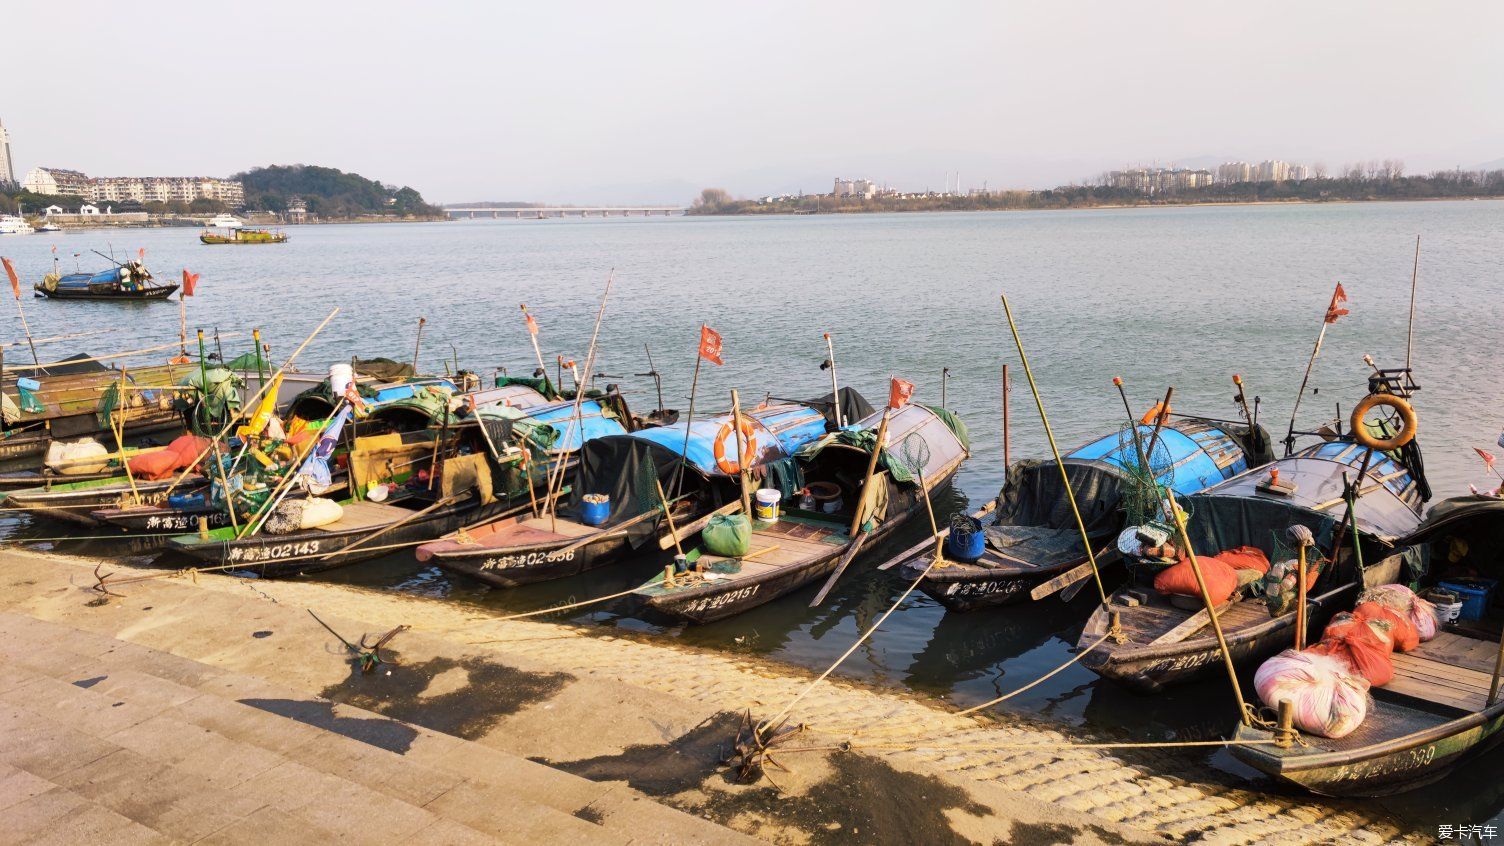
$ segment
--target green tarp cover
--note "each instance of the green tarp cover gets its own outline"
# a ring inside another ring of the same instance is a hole
[[[497,374],[494,381],[494,387],[500,388],[515,385],[519,385],[533,389],[547,398],[553,400],[561,399],[561,395],[547,376],[539,378],[529,377],[516,377]]]
[[[412,365],[404,362],[400,362],[387,358],[379,357],[367,360],[362,360],[357,358],[352,361],[352,368],[356,374],[370,377],[385,382],[397,381],[415,376],[415,371]]]
[[[224,364],[224,367],[230,370],[242,372],[258,372],[263,370],[271,374],[275,369],[264,358],[255,353],[244,353]]]

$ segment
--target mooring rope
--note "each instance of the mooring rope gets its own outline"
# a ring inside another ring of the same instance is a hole
[[[859,637],[840,657],[790,701],[781,711],[772,718],[761,723],[755,730],[755,734],[759,736],[781,724],[797,703],[819,684],[823,681],[883,624],[888,617],[907,599],[934,567],[935,563],[933,558],[925,569],[878,619],[875,623],[864,632]]]
[[[500,622],[546,615],[596,604],[624,597],[633,593],[639,589],[634,587],[620,592],[568,604],[514,614],[488,620],[487,622]],[[470,641],[469,644],[476,645],[504,642],[505,638],[479,641]]]
[[[1082,658],[1107,640],[1110,635],[1105,634],[1088,647],[1080,651],[1065,663],[1035,680],[1011,692],[959,712],[955,716],[965,716],[1002,702],[1027,691],[1040,684],[1075,664]]]

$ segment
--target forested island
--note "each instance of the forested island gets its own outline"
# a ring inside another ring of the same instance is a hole
[[[309,215],[323,220],[360,218],[372,215],[399,218],[443,218],[442,208],[428,204],[417,190],[407,186],[397,187],[333,168],[307,165],[272,165],[234,174],[231,178],[242,182],[245,190],[246,208],[277,213],[286,211],[289,199],[299,197],[305,201]]]
[[[932,192],[879,194],[871,197],[820,194],[760,199],[736,199],[718,187],[703,190],[693,203],[687,214],[700,215],[788,214],[1057,209],[1292,202],[1389,201],[1504,197],[1504,170],[1485,171],[1440,171],[1425,175],[1371,176],[1348,173],[1342,176],[1275,182],[1240,182],[1150,194],[1138,190],[1104,185],[1071,185],[1041,190],[974,191],[964,195]]]

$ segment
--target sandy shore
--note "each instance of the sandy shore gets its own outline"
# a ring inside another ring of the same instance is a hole
[[[809,673],[762,659],[611,635],[542,620],[508,621],[438,600],[308,581],[268,582],[221,576],[176,577],[121,586],[118,599],[91,592],[93,561],[10,550],[0,555],[0,608],[93,631],[302,690],[516,754],[598,782],[620,783],[669,805],[774,843],[1157,842],[1197,838],[1213,843],[1419,842],[1423,837],[1356,805],[1306,797],[1260,795],[1189,759],[1162,751],[1117,753],[1071,746],[1086,739],[1006,713],[985,718],[956,717],[946,705],[900,692],[831,679],[802,699],[793,716],[810,728],[787,742],[769,781],[738,785],[723,765],[745,711],[762,718],[775,714],[809,683]],[[347,639],[411,625],[393,640],[391,674],[354,675],[339,643],[307,614],[310,609]]]

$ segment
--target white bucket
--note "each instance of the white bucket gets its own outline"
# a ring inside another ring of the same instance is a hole
[[[337,398],[343,396],[354,379],[353,367],[347,363],[336,363],[331,365],[329,369],[330,391],[332,396]]]
[[[776,489],[757,489],[755,496],[756,502],[755,506],[756,518],[763,522],[776,522],[779,517],[779,505],[781,501],[781,492]]]
[[[1436,618],[1439,624],[1445,624],[1451,622],[1455,622],[1459,617],[1464,604],[1460,601],[1449,603],[1433,602],[1435,611]]]

